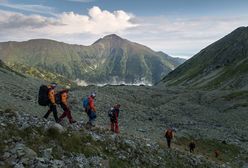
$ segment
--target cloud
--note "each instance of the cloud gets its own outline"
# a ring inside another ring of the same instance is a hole
[[[238,27],[243,26],[247,26],[247,17],[243,16],[235,17],[236,16],[230,17],[200,17],[188,19],[189,18],[169,18],[165,16],[158,17],[144,17],[136,18],[136,22],[140,25],[128,31],[124,36],[131,40],[141,43],[150,47],[155,50],[161,50],[171,55],[189,58],[210,44],[221,38],[229,33]]]
[[[0,3],[0,6],[9,8],[18,10],[31,12],[36,13],[43,14],[56,15],[55,10],[54,8],[48,6],[40,5],[24,4],[17,4],[11,3],[6,0],[2,0],[2,1],[0,0],[0,2],[4,2],[2,3]]]
[[[104,10],[102,10],[98,7],[94,6],[89,10],[88,15],[80,15],[73,12],[65,13],[62,14],[57,17],[58,21],[64,26],[60,26],[56,31],[58,33],[72,34],[77,33],[85,33],[97,34],[112,33],[116,33],[127,29],[133,27],[137,26],[129,20],[134,16],[121,10],[115,11],[112,13],[108,11]],[[56,30],[54,29],[49,29],[52,30]]]
[[[70,35],[84,33],[94,34],[115,33],[120,32],[132,27],[137,26],[129,20],[134,16],[121,10],[115,11],[111,13],[111,12],[105,10],[101,10],[100,8],[95,6],[89,9],[88,15],[83,15],[77,14],[73,12],[66,12],[56,15],[56,17],[48,17],[37,15],[25,15],[20,13],[14,12],[9,12],[0,10],[0,26],[1,30],[11,32],[9,31],[18,32],[22,32],[25,34],[31,31],[40,34],[40,33],[50,35],[57,36]]]
[[[49,25],[61,25],[56,20],[49,18],[44,17],[39,15],[35,15],[29,16],[18,13],[8,12],[0,10],[0,29],[3,30],[8,31],[15,30],[13,31],[23,30],[23,28],[28,30],[29,29],[37,29],[48,26]]]
[[[141,17],[135,16],[122,10],[112,11],[103,10],[96,6],[89,9],[88,14],[84,15],[73,12],[58,13],[52,16],[42,16],[38,14],[34,15],[28,15],[16,12],[12,12],[0,10],[0,41],[6,41],[13,40],[20,41],[37,38],[47,38],[70,43],[88,45],[92,43],[99,38],[110,33],[116,33],[122,37],[147,46],[157,51],[163,51],[170,55],[188,58],[192,56],[208,45],[214,42],[232,31],[238,27],[243,26],[247,26],[247,16],[210,17],[180,18],[170,18],[166,16],[146,17]]]

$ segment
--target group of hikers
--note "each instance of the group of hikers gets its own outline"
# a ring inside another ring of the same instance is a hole
[[[49,117],[50,113],[53,113],[54,118],[57,123],[60,123],[66,116],[71,124],[72,124],[76,122],[73,118],[70,110],[68,102],[69,94],[69,87],[67,87],[57,92],[56,91],[57,83],[54,83],[54,82],[48,85],[44,85],[40,86],[39,93],[38,101],[39,105],[44,106],[48,106],[49,108],[47,112],[44,116],[45,120]],[[85,112],[87,113],[89,120],[86,125],[88,129],[90,127],[95,127],[94,123],[96,119],[96,110],[94,102],[96,96],[96,92],[90,92],[92,93],[88,96],[82,99],[83,107]],[[108,114],[110,119],[111,125],[111,131],[116,132],[114,133],[119,133],[118,119],[120,107],[120,104],[116,104],[109,110]],[[64,112],[63,113],[60,117],[58,117],[57,106],[58,105],[60,105]]]
[[[172,128],[168,128],[165,132],[165,137],[167,141],[167,144],[168,148],[171,148],[171,142],[174,136],[174,130]],[[193,153],[195,149],[196,145],[194,141],[191,141],[188,145],[190,153]]]
[[[69,92],[69,87],[67,87],[63,89],[56,93],[55,89],[58,85],[56,83],[52,83],[47,86],[43,84],[40,88],[39,93],[38,103],[43,106],[48,106],[49,108],[47,112],[44,116],[44,118],[48,118],[50,113],[52,112],[55,120],[59,124],[66,116],[71,124],[76,122],[73,118],[68,104]],[[89,120],[86,124],[87,128],[95,127],[94,123],[96,119],[96,110],[94,102],[96,96],[96,92],[90,92],[92,93],[88,96],[83,98],[82,100],[84,111],[87,113]],[[118,134],[120,132],[118,124],[118,120],[120,108],[121,105],[117,103],[109,110],[108,115],[110,119],[111,125],[111,131]],[[171,148],[171,142],[174,136],[175,129],[169,128],[165,131],[165,137],[167,141],[167,144],[168,148]],[[194,152],[196,145],[194,141],[191,141],[188,146],[190,152]],[[60,117],[58,117],[57,110],[57,105],[60,105],[64,112],[63,113]],[[219,157],[219,151],[215,149],[214,154],[215,152],[215,157]]]
[[[165,134],[164,135],[167,141],[167,144],[168,148],[171,148],[171,142],[174,136],[174,134],[175,130],[171,128],[169,128],[165,130]],[[196,146],[196,145],[195,141],[191,140],[189,144],[188,145],[188,146],[190,153],[194,153]],[[216,148],[213,152],[215,157],[218,158],[220,155],[220,151],[217,149]],[[224,140],[222,143],[226,143]]]

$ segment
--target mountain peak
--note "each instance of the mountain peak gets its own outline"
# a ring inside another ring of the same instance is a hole
[[[109,34],[111,35],[107,35],[102,38],[98,39],[95,43],[94,41],[94,44],[101,42],[107,42],[116,43],[118,40],[118,42],[122,42],[126,41],[126,40],[115,34]]]
[[[123,39],[121,37],[115,34],[109,34],[111,35],[107,35],[102,38],[104,39]]]

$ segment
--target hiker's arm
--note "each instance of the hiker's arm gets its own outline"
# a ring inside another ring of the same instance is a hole
[[[54,90],[50,90],[48,94],[49,99],[51,102],[51,103],[55,105],[56,104],[55,101],[55,91]]]
[[[95,112],[96,112],[96,108],[94,107],[91,109]]]
[[[67,106],[68,108],[67,98],[68,98],[66,94],[65,93],[61,95],[61,99],[63,100],[61,100],[63,104]]]

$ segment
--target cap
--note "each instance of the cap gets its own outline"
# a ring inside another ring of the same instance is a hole
[[[53,82],[50,84],[52,87],[56,87],[57,85],[57,83]]]
[[[92,97],[95,97],[96,95],[95,91],[94,93],[93,91],[91,94]]]

